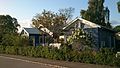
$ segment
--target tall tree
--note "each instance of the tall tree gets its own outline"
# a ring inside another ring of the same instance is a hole
[[[117,3],[118,9],[119,14],[120,12],[120,1],[118,1]]]
[[[105,10],[104,4],[104,0],[89,0],[88,5],[89,3],[88,9],[86,10],[81,10],[81,13],[80,11],[82,18],[83,18],[90,21],[103,26],[106,26],[106,24],[110,26],[109,19],[109,10],[107,7]],[[107,24],[106,22],[107,20]]]
[[[68,8],[62,9],[60,9],[58,10],[60,15],[64,15],[66,18],[66,20],[71,19],[73,15],[72,16],[72,12],[73,14],[75,9],[71,7]]]
[[[52,27],[54,23],[53,21],[55,18],[55,14],[53,12],[44,10],[43,11],[41,14],[37,14],[32,20],[32,23],[35,27],[40,28],[41,24],[42,25],[50,30],[52,30]]]
[[[118,25],[114,27],[114,30],[118,32],[120,32],[120,25]]]
[[[110,12],[107,6],[105,9],[105,19],[106,27],[108,28],[112,28],[110,21],[109,23],[110,17]]]
[[[64,27],[64,23],[65,17],[64,16],[58,15],[58,14],[51,11],[48,11],[44,10],[41,14],[37,14],[37,16],[36,16],[32,19],[32,23],[36,28],[41,29],[41,27],[42,27],[49,29],[52,33],[53,32],[54,39],[55,38],[56,38],[60,35],[63,25]]]
[[[71,17],[72,15],[72,10],[73,12],[72,8],[67,8],[69,9],[65,8],[67,9],[60,9],[58,13],[55,13],[51,11],[47,11],[45,10],[41,13],[36,15],[32,20],[32,23],[36,28],[41,29],[39,28],[44,27],[48,29],[53,32],[53,34],[54,38],[58,38],[62,31],[62,29],[65,25],[67,23],[65,23],[67,19]]]
[[[16,18],[13,18],[9,15],[0,15],[0,44],[3,40],[1,39],[3,38],[5,34],[13,34],[17,33],[18,28],[17,30],[17,28],[19,25]]]
[[[17,28],[19,25],[16,18],[13,18],[9,15],[4,16],[6,15],[0,15],[0,33],[5,33],[3,34],[8,33],[16,33],[18,29]]]

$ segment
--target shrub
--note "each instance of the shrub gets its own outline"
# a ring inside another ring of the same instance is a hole
[[[119,60],[120,62],[120,57],[117,57],[116,59],[115,54],[111,49],[102,49],[99,51],[95,51],[89,50],[79,51],[68,48],[70,47],[64,46],[59,49],[51,47],[45,46],[36,46],[38,47],[30,46],[25,47],[17,46],[1,46],[0,44],[0,53],[3,53],[15,55],[20,55],[24,56],[37,57],[52,59],[57,60],[73,61],[76,62],[89,63],[102,64],[109,65],[113,65],[120,66]]]
[[[119,66],[120,68],[120,57],[114,58],[114,62],[113,60],[115,66]]]
[[[1,45],[0,46],[0,54],[5,53],[5,46]]]
[[[104,64],[113,65],[114,63],[114,59],[115,55],[111,49],[107,49],[106,48],[102,49],[98,52],[97,53],[95,57],[96,63],[99,64]]]

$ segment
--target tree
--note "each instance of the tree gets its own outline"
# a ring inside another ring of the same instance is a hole
[[[120,0],[118,3],[117,1],[118,11],[120,14]]]
[[[112,28],[110,21],[109,23],[110,17],[109,19],[110,15],[110,12],[107,6],[104,11],[105,11],[105,19],[106,27],[108,28]]]
[[[70,46],[71,44],[73,48],[79,50],[84,50],[86,48],[90,48],[94,46],[94,42],[93,44],[94,40],[92,39],[93,38],[89,36],[91,35],[86,34],[83,30],[79,29],[76,29],[72,35],[67,38],[68,43]]]
[[[73,9],[71,8],[68,8],[64,9],[60,9],[58,13],[55,13],[51,11],[47,11],[45,10],[41,13],[36,15],[32,20],[32,23],[36,28],[41,29],[41,27],[44,27],[48,29],[52,32],[53,32],[53,35],[54,39],[58,39],[58,38],[61,34],[62,33],[62,29],[65,25],[66,24],[66,20],[72,16],[72,13]]]
[[[73,15],[71,14],[73,13],[75,9],[71,7],[63,9],[60,9],[58,10],[61,16],[62,15],[66,17],[66,20],[71,19]]]
[[[4,38],[3,36],[1,45],[8,46],[14,46],[12,45],[18,46],[19,44],[19,37],[17,35],[11,34],[4,34]]]
[[[5,33],[3,34],[8,33],[17,33],[18,28],[17,30],[17,28],[19,25],[16,18],[13,18],[9,15],[4,16],[6,15],[0,15],[0,33]]]
[[[53,19],[54,21],[55,17],[55,14],[53,12],[44,10],[43,11],[41,14],[37,14],[32,20],[32,24],[37,28],[40,29],[40,27],[46,27],[50,30],[52,30],[52,27],[54,23]],[[42,25],[44,26],[41,26]]]
[[[116,26],[114,28],[115,31],[120,32],[120,25]]]
[[[61,32],[62,28],[64,25],[64,23],[65,17],[59,15],[53,12],[44,10],[41,14],[37,14],[33,19],[32,21],[34,26],[39,29],[41,29],[41,27],[47,28],[48,29],[52,32],[53,32],[54,39],[55,38],[57,38]],[[41,25],[42,25],[43,26],[41,26]]]
[[[0,15],[0,44],[1,44],[3,40],[2,40],[5,36],[3,35],[8,34],[16,34],[18,29],[17,28],[19,25],[16,18],[13,18],[9,15]]]
[[[88,9],[86,10],[81,10],[81,13],[80,11],[82,18],[83,18],[90,21],[103,26],[109,27],[111,27],[110,23],[109,22],[109,12],[110,12],[108,8],[105,8],[103,4],[104,4],[104,0],[89,0],[88,5],[89,3]],[[107,25],[108,26],[106,26],[106,25]]]

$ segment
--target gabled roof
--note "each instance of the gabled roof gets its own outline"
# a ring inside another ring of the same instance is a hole
[[[83,23],[89,26],[94,28],[98,27],[102,27],[99,25],[94,23],[87,20],[83,19],[79,17],[76,17],[76,18],[72,20],[69,24],[64,27],[63,30],[67,29],[69,26],[77,22],[74,21],[80,20],[81,22],[82,23]]]
[[[40,34],[40,31],[38,29],[34,28],[24,28],[24,30],[25,30],[30,34]]]

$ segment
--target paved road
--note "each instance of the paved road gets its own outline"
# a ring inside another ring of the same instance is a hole
[[[114,67],[103,65],[89,64],[82,63],[76,62],[69,62],[65,61],[53,60],[41,58],[37,58],[27,57],[14,55],[10,55],[0,54],[0,68],[120,68],[120,67]]]
[[[54,66],[45,64],[36,62],[29,61],[25,60],[12,58],[8,57],[0,56],[0,68],[57,68]]]

